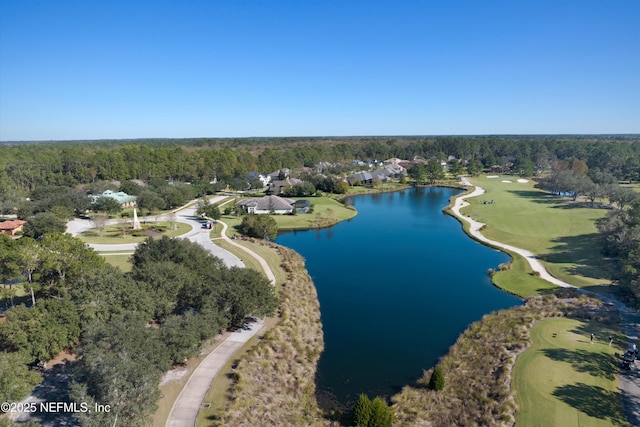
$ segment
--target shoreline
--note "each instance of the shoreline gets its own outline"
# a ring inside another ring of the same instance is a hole
[[[484,236],[481,231],[486,224],[475,220],[469,216],[464,215],[459,211],[470,204],[466,199],[484,194],[485,192],[484,188],[472,184],[467,177],[462,177],[462,183],[468,190],[454,198],[452,203],[450,202],[448,206],[444,208],[444,212],[456,218],[463,225],[463,229],[468,236],[479,242],[495,249],[503,251],[513,259],[512,252],[522,257],[527,261],[533,272],[537,272],[540,278],[560,287],[577,289],[581,289],[565,282],[551,275],[536,255],[530,251],[490,239]]]

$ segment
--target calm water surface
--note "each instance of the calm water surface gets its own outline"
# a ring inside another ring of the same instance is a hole
[[[419,378],[423,370],[432,367],[470,323],[481,318],[486,313],[520,304],[520,300],[491,286],[486,270],[510,259],[506,255],[479,244],[465,235],[459,222],[441,211],[459,190],[444,188],[419,188],[399,192],[355,197],[352,202],[358,211],[357,217],[325,230],[287,233],[277,237],[277,242],[295,250],[306,259],[306,265],[318,291],[326,347],[318,366],[317,386],[319,391],[332,394],[340,403],[354,402],[360,393],[389,396]]]

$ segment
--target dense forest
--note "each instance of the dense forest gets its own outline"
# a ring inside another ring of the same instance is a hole
[[[239,180],[243,186],[250,171],[267,173],[286,168],[312,167],[321,162],[349,162],[355,159],[380,160],[391,158],[412,159],[416,157],[446,159],[450,156],[486,168],[504,166],[517,160],[529,160],[536,170],[545,170],[556,160],[581,159],[592,169],[610,173],[619,180],[640,181],[640,137],[524,137],[483,137],[385,138],[234,140],[235,145],[214,140],[172,140],[104,143],[8,144],[0,145],[0,199],[5,200],[26,194],[42,186],[51,185],[74,186],[104,180],[124,181],[134,179],[149,182],[155,179],[199,183],[208,183],[215,180],[232,185]]]

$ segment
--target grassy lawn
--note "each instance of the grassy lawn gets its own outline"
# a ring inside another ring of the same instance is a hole
[[[295,215],[275,215],[273,216],[278,224],[278,228],[282,230],[301,230],[328,226],[352,218],[358,214],[355,210],[347,208],[341,203],[333,199],[326,197],[314,197],[306,199],[312,203],[313,209],[313,213],[299,213]],[[295,198],[292,200],[298,200],[302,198]]]
[[[579,287],[605,285],[610,283],[613,265],[601,255],[595,220],[605,217],[607,209],[593,208],[587,203],[573,202],[569,200],[549,195],[533,187],[534,182],[518,183],[515,177],[503,177],[492,179],[482,177],[472,179],[473,183],[486,189],[486,194],[467,200],[472,204],[461,211],[488,225],[482,232],[486,237],[529,250],[538,255],[552,274],[562,280]],[[495,200],[496,204],[483,204],[482,200]],[[525,287],[531,290],[533,286],[530,282]],[[502,183],[503,179],[514,181],[511,183]]]
[[[348,208],[343,204],[329,197],[312,197],[306,199],[311,201],[313,208],[313,213],[299,213],[295,215],[271,215],[276,221],[280,230],[304,230],[312,228],[320,228],[329,226],[356,216],[358,212],[353,209]],[[221,219],[228,225],[227,235],[230,237],[237,233],[237,229],[243,218],[231,215],[223,215]],[[218,227],[218,233],[212,232],[212,237],[219,237],[219,225]],[[293,198],[293,200],[298,200],[303,198]]]
[[[510,253],[512,260],[512,269],[499,272],[493,276],[492,280],[495,285],[510,293],[523,297],[527,297],[535,295],[544,294],[556,288],[556,286],[540,278],[531,275],[532,270],[525,258],[515,253]]]
[[[512,385],[516,395],[516,402],[519,408],[516,414],[516,426],[561,426],[565,427],[578,426],[627,426],[622,411],[621,400],[618,388],[618,362],[614,352],[622,352],[625,341],[624,336],[597,322],[586,322],[563,318],[554,318],[539,322],[531,330],[532,346],[519,356],[514,367]],[[614,345],[609,348],[607,339],[609,335],[615,336]],[[593,332],[597,337],[591,345],[589,335]]]
[[[621,186],[623,187],[630,188],[637,192],[640,192],[640,183],[635,183],[631,184],[622,184]]]
[[[132,270],[131,258],[132,254],[129,252],[125,253],[117,252],[99,252],[100,255],[104,256],[105,260],[111,265],[119,268],[126,273]]]
[[[78,235],[79,238],[86,243],[97,244],[110,244],[133,243],[140,243],[147,239],[148,236],[136,236],[132,235],[133,230],[128,227],[125,238],[122,236],[122,232],[118,225],[113,225],[106,228],[101,237],[96,229],[88,230]],[[192,228],[190,225],[179,222],[172,223],[175,229],[171,229],[171,224],[162,221],[153,224],[166,230],[162,234],[171,237],[176,237],[188,233]]]
[[[401,184],[398,182],[393,182],[389,183],[385,183],[375,187],[369,186],[356,186],[350,187],[346,195],[346,196],[350,196],[363,194],[374,193],[378,193],[382,191],[395,191],[407,188],[411,188],[411,185],[405,184]],[[339,197],[344,197],[344,195],[339,195]]]

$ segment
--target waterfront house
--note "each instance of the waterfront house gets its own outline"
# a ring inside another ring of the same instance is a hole
[[[272,195],[259,198],[250,198],[242,200],[237,203],[246,213],[253,214],[288,214],[292,213],[294,208],[293,204],[295,203],[293,200]]]

